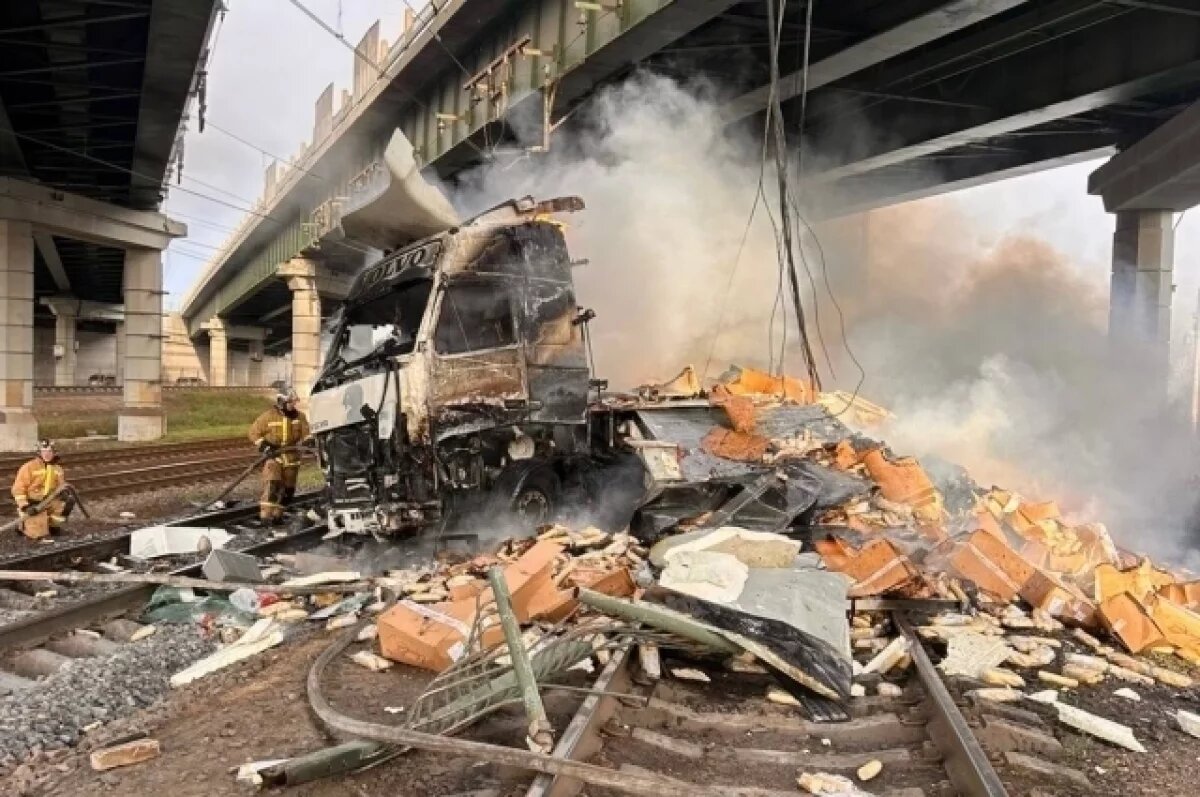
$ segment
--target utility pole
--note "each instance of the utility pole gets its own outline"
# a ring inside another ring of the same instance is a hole
[[[1191,399],[1190,416],[1193,434],[1200,432],[1200,292],[1198,292],[1196,307],[1193,314],[1192,345]]]

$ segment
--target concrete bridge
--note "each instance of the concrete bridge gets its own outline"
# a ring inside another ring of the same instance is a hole
[[[640,65],[713,78],[728,92],[727,123],[760,125],[768,94],[766,4],[725,0],[623,0],[619,2],[447,0],[426,6],[390,44],[372,27],[358,45],[353,85],[338,92],[331,84],[316,101],[312,138],[293,163],[271,165],[259,204],[211,263],[184,303],[183,314],[190,335],[209,338],[217,363],[230,325],[262,330],[268,350],[292,350],[294,383],[309,385],[317,366],[320,308],[343,297],[348,277],[364,264],[364,248],[344,239],[339,224],[341,210],[380,189],[382,149],[396,126],[413,142],[420,165],[444,179],[482,162],[489,147],[543,144],[515,138],[513,120],[553,125],[607,82],[618,80]],[[1016,0],[848,0],[815,5],[807,130],[822,155],[820,171],[811,176],[832,199],[829,214],[850,213],[1097,157],[1131,147],[1200,98],[1200,10],[1179,0],[1047,0],[1039,3]],[[1151,261],[1169,284],[1168,246],[1146,243],[1169,234],[1154,214],[1193,201],[1187,192],[1170,205],[1121,210],[1113,274],[1125,275],[1132,257],[1143,274]],[[798,64],[805,26],[800,3],[784,21],[783,64]],[[784,115],[793,123],[799,112],[799,79],[783,75]],[[1159,303],[1144,277],[1132,295],[1136,303]],[[846,134],[847,124],[887,133],[870,140]]]
[[[124,384],[118,431],[122,440],[153,439],[162,435],[162,250],[187,228],[158,213],[189,96],[193,96],[219,5],[218,0],[127,0],[121,3],[84,0],[8,0],[0,5],[0,243],[0,450],[33,450],[38,428],[32,411],[35,358],[52,362],[56,380],[74,379],[80,337],[116,337],[113,364]],[[45,319],[54,325],[53,349],[35,351],[35,330]]]

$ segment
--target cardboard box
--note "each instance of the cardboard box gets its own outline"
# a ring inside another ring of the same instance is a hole
[[[443,671],[466,653],[466,644],[475,615],[475,601],[473,600],[424,605],[405,600],[383,613],[377,622],[380,651],[386,658],[437,672]],[[483,633],[483,643],[487,648],[500,643],[504,637],[497,623]]]
[[[849,597],[864,597],[882,594],[903,588],[914,583],[924,583],[916,569],[908,558],[904,555],[887,539],[877,538],[869,542],[852,555],[840,557],[835,553],[833,557],[825,558],[826,567],[844,573],[855,580],[849,592]],[[822,546],[817,546],[823,555]]]
[[[972,582],[985,591],[1006,602],[1012,600],[1020,591],[1022,586],[1034,576],[1036,569],[1000,539],[987,531],[981,529],[976,531],[966,540],[956,545],[948,560],[958,576]]]
[[[636,585],[628,569],[624,567],[619,567],[612,569],[577,567],[571,575],[571,581],[574,585],[587,588],[603,594],[615,597],[631,597],[636,590]]]
[[[1109,564],[1102,564],[1095,569],[1094,595],[1097,601],[1102,602],[1119,594],[1128,593],[1138,600],[1143,600],[1148,596],[1155,593],[1161,588],[1174,584],[1176,580],[1174,576],[1168,572],[1154,567],[1148,559],[1144,559],[1134,568],[1120,570]]]
[[[864,454],[863,461],[871,478],[879,485],[881,493],[886,499],[911,506],[917,519],[926,523],[937,523],[942,519],[943,509],[942,497],[916,459],[908,457],[890,461],[885,457],[881,449],[874,449]]]
[[[1096,607],[1081,592],[1065,584],[1049,572],[1035,569],[1033,574],[1021,587],[1019,595],[1033,606],[1041,609],[1053,617],[1067,624],[1086,627],[1093,627],[1097,624]]]
[[[553,587],[552,579],[554,563],[559,555],[563,553],[564,546],[548,540],[538,542],[522,555],[517,561],[505,568],[504,577],[509,588],[514,612],[519,622],[526,623],[533,619],[531,604],[535,597],[549,585]],[[485,599],[490,598],[490,588],[486,593]]]
[[[1165,585],[1158,588],[1157,594],[1179,605],[1190,608],[1200,607],[1200,581],[1192,581]]]
[[[1145,606],[1130,594],[1122,592],[1103,601],[1099,607],[1099,614],[1103,622],[1113,635],[1117,637],[1130,652],[1135,653],[1165,643],[1165,637]]]

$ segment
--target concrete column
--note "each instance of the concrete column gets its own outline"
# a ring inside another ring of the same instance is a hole
[[[156,440],[162,436],[165,426],[162,405],[162,344],[163,336],[161,251],[145,249],[130,249],[125,252],[124,282],[125,334],[124,404],[118,419],[118,438],[122,441]]]
[[[77,363],[76,340],[77,316],[68,312],[59,312],[56,308],[56,335],[55,339],[56,353],[55,386],[74,386],[76,382],[76,367]],[[61,357],[56,356],[61,350]]]
[[[224,322],[218,317],[214,317],[205,326],[209,334],[210,349],[208,385],[215,387],[224,387],[228,385],[229,366],[228,361],[228,336]]]
[[[1118,366],[1135,370],[1138,381],[1149,381],[1165,390],[1169,358],[1174,238],[1174,214],[1169,211],[1147,210],[1117,212],[1113,244],[1109,332],[1110,341],[1121,360]]]
[[[247,382],[249,387],[260,387],[264,385],[263,374],[264,350],[264,341],[251,339],[249,342],[249,356],[248,375]]]
[[[283,265],[278,272],[280,276],[285,278],[292,294],[292,385],[303,401],[307,401],[318,372],[320,364],[321,303],[317,285],[317,265],[313,260],[295,259]]]
[[[37,422],[33,413],[33,324],[34,248],[31,225],[27,223],[0,220],[0,451],[33,451],[38,435]]]
[[[116,355],[116,359],[114,372],[117,384],[119,385],[123,384],[124,380],[126,338],[124,322],[119,322],[115,325]]]

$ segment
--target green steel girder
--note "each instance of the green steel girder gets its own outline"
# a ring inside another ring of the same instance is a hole
[[[312,224],[297,222],[282,230],[271,243],[215,292],[196,314],[186,319],[189,335],[194,336],[200,334],[202,325],[214,316],[226,315],[268,283],[277,278],[277,273],[280,266],[317,243],[316,230]]]
[[[504,117],[504,112],[542,90],[549,83],[581,71],[591,57],[630,32],[643,32],[660,17],[667,42],[685,33],[678,19],[662,12],[673,11],[689,20],[689,29],[713,18],[734,4],[734,0],[599,0],[576,4],[576,0],[541,0],[525,3],[507,18],[494,20],[471,49],[471,54],[458,56],[463,69],[450,67],[425,90],[417,93],[397,122],[414,147],[420,165],[436,167],[438,160]],[[276,267],[316,243],[319,225],[298,222],[280,233],[186,321],[193,336],[210,317],[234,308],[273,277]],[[477,76],[507,53],[511,55],[504,66],[482,81],[489,89],[484,97],[463,87],[469,76]],[[357,176],[347,167],[344,173],[327,175],[329,185],[346,186]],[[326,195],[313,205],[305,220],[311,222],[319,209],[340,198]],[[629,62],[609,57],[596,73],[624,67]],[[379,140],[366,162],[380,159],[387,140]],[[515,52],[513,46],[528,38],[527,52]],[[424,47],[439,47],[433,41]]]

